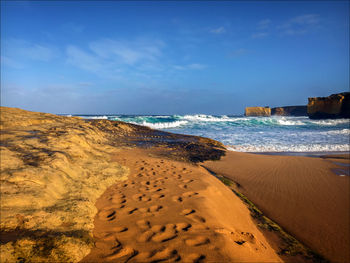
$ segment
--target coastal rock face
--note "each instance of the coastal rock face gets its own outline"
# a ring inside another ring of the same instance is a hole
[[[345,93],[333,94],[327,97],[322,97],[308,98],[307,112],[310,119],[322,119],[333,118],[331,119],[338,118],[350,118],[350,92],[343,92]]]
[[[78,262],[89,253],[94,244],[93,236],[94,218],[97,212],[95,205],[96,201],[108,187],[127,179],[130,169],[111,159],[114,154],[123,155],[123,148],[144,147],[162,148],[158,154],[162,157],[191,163],[207,160],[217,160],[226,153],[224,146],[215,140],[194,136],[175,134],[155,130],[145,127],[116,121],[102,120],[87,121],[77,117],[67,117],[23,110],[14,108],[0,107],[0,130],[1,134],[0,153],[0,178],[1,182],[0,195],[0,262]]]
[[[285,116],[307,116],[307,106],[286,106],[282,107],[276,107],[271,109],[271,113],[272,115]]]
[[[245,110],[245,116],[271,116],[271,109],[268,107],[246,107]]]

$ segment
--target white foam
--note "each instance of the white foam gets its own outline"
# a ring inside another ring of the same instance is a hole
[[[282,117],[282,118],[277,120],[278,124],[283,125],[291,126],[294,125],[305,125],[305,123],[299,120],[289,120],[291,119],[287,120],[286,118]]]
[[[106,116],[81,116],[82,118],[89,119],[108,119],[108,117]]]
[[[236,145],[226,146],[227,149],[232,151],[245,152],[331,152],[335,151],[337,152],[350,151],[350,146],[348,145],[335,145],[327,144],[323,145],[312,144],[308,145],[258,145],[260,146],[254,145]]]
[[[310,124],[311,123],[319,125],[322,125],[329,126],[343,124],[349,124],[350,126],[350,120],[348,119],[330,119],[326,120],[310,120]]]
[[[149,127],[155,129],[160,129],[173,128],[178,127],[184,125],[185,125],[189,122],[185,121],[183,121],[167,122],[149,123],[145,121],[144,121],[141,123],[132,122],[132,123]]]
[[[197,114],[195,115],[184,115],[183,118],[184,119],[192,121],[211,122],[233,122],[239,120],[248,120],[246,117],[246,119],[241,117],[239,118],[231,118],[226,115],[223,115],[219,117],[212,116],[212,115]]]

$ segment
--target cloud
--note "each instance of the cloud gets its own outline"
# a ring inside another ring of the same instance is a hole
[[[257,29],[261,30],[263,29],[267,29],[271,24],[271,20],[269,19],[265,19],[260,21],[257,23]]]
[[[318,24],[320,20],[320,16],[317,14],[305,14],[307,15],[303,15],[295,17],[290,20],[290,24],[291,23],[297,24],[304,25]]]
[[[201,70],[207,68],[207,65],[196,63],[192,63],[194,64],[182,65],[174,65],[173,68],[177,70]]]
[[[31,60],[38,61],[47,62],[58,56],[57,55],[57,50],[47,45],[34,43],[20,39],[11,38],[4,40],[2,53],[7,63],[13,66],[17,64],[18,65],[22,63],[19,61],[27,60]]]
[[[250,36],[254,39],[263,38],[269,35],[268,33],[264,32],[257,32],[259,33],[255,33]]]
[[[235,50],[229,53],[229,57],[233,58],[241,56],[246,54],[250,51],[244,48],[240,48],[240,49]]]
[[[68,56],[67,62],[81,69],[96,73],[104,69],[103,68],[102,61],[96,56],[95,56],[84,51],[77,47],[71,45],[66,48],[67,58]]]
[[[301,35],[311,31],[315,29],[315,28],[320,22],[320,15],[316,14],[304,14],[306,15],[302,15],[294,17],[288,20],[288,21],[281,25],[277,27],[281,32],[282,35]]]
[[[210,33],[217,34],[222,34],[226,32],[226,30],[222,25],[221,27],[215,28],[210,30]]]
[[[156,61],[162,54],[161,50],[163,46],[163,42],[158,40],[150,41],[151,40],[135,41],[119,41],[108,39],[101,40],[90,43],[89,48],[95,53],[99,56],[105,58],[118,59],[121,63],[129,65],[134,65],[140,62],[147,61]]]
[[[80,82],[76,84],[79,86],[86,87],[93,86],[96,84],[89,82]]]
[[[163,49],[165,45],[163,41],[155,39],[138,39],[134,40],[116,39],[100,39],[89,43],[85,49],[71,45],[66,47],[67,63],[79,68],[94,73],[101,77],[121,80],[123,79],[132,78],[139,79],[141,75],[144,79],[152,73],[164,70],[165,59],[163,53]]]
[[[19,63],[12,59],[5,56],[1,56],[1,65],[5,67],[10,67],[16,69],[22,69],[24,66],[20,63]]]
[[[84,31],[85,27],[82,25],[77,24],[73,22],[69,22],[62,25],[62,27],[63,31],[73,33],[82,33]]]

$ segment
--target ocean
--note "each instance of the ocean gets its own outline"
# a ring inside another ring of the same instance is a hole
[[[221,142],[230,150],[245,152],[338,152],[350,151],[349,141],[350,139],[350,119],[340,119],[312,120],[307,117],[273,116],[271,117],[253,117],[222,115],[209,115],[197,114],[195,115],[73,115],[89,119],[100,119],[117,120],[147,126],[151,128],[176,133],[201,136],[211,138]]]

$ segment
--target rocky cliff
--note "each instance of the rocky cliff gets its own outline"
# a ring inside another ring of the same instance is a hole
[[[282,107],[276,107],[271,109],[271,113],[272,115],[287,116],[307,116],[307,106],[286,106]]]
[[[245,116],[271,116],[271,108],[267,107],[246,107],[245,110]]]
[[[343,92],[345,93],[333,94],[327,97],[322,97],[308,98],[307,112],[310,119],[315,119],[338,118],[350,118],[350,92]]]

